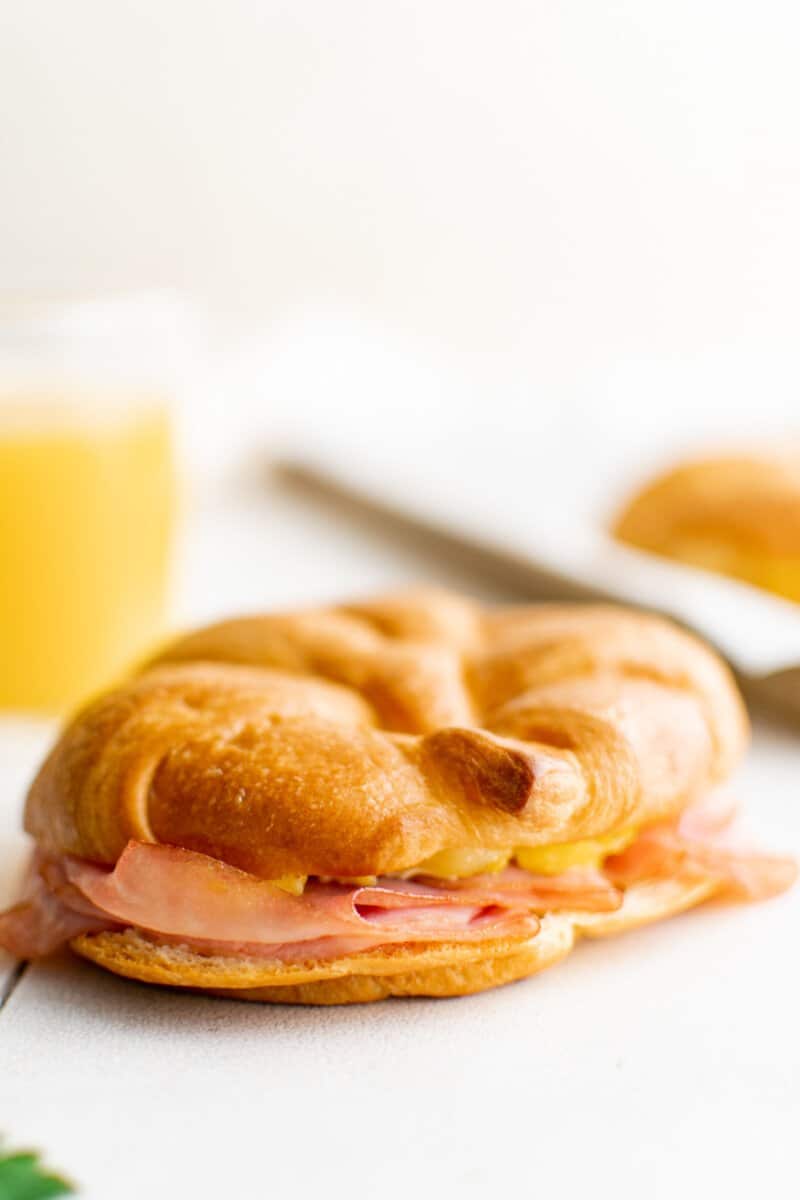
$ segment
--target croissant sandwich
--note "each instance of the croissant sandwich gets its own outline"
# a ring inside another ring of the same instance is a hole
[[[732,576],[795,601],[800,601],[800,455],[796,451],[779,454],[715,458],[685,463],[654,479],[630,501],[616,519],[614,533],[620,540],[665,557],[677,559],[705,569]]]
[[[612,608],[549,606],[485,610],[469,600],[437,592],[418,592],[335,608],[234,620],[196,632],[168,647],[144,672],[90,705],[65,729],[28,792],[25,825],[37,844],[24,897],[0,918],[0,944],[22,958],[45,955],[63,945],[124,977],[256,1000],[327,1004],[375,1000],[392,995],[448,996],[474,992],[530,975],[566,956],[578,937],[616,933],[716,897],[755,899],[778,893],[794,880],[794,863],[738,849],[729,841],[729,812],[706,796],[738,762],[748,737],[745,713],[726,666],[704,645],[660,619]]]

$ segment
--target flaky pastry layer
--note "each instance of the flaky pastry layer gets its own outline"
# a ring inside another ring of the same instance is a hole
[[[743,751],[748,729],[743,707],[728,669],[710,649],[664,620],[615,608],[560,606],[489,609],[448,593],[418,591],[349,606],[239,619],[201,630],[171,645],[143,673],[89,705],[66,729],[30,788],[25,826],[45,851],[113,864],[129,839],[172,844],[199,851],[266,878],[311,875],[347,878],[404,872],[445,849],[535,846],[569,843],[671,816],[731,770]]]

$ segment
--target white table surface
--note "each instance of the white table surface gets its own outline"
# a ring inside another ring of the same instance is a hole
[[[797,946],[800,888],[775,902],[746,908],[707,908],[616,940],[582,945],[564,964],[531,980],[476,997],[318,1010],[247,1005],[149,988],[115,978],[68,956],[28,967],[0,1014],[0,1129],[15,1145],[38,1146],[94,1200],[358,1194],[476,1197],[509,1193],[630,1197],[797,1195],[800,1170],[796,1146],[800,1101],[800,979]],[[423,576],[491,595],[459,567],[421,555],[412,545],[387,546],[376,531],[348,526],[294,496],[243,494],[194,515],[181,574],[182,613],[194,621],[229,611],[360,592]],[[787,734],[760,727],[739,787],[753,827],[765,845],[800,852],[799,743]],[[23,789],[49,735],[46,727],[7,721],[0,732],[0,890],[7,896],[17,883],[24,843],[16,832]]]

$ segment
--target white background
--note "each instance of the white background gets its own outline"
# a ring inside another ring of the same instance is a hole
[[[492,5],[451,0],[228,0],[223,4],[168,0],[0,0],[0,273],[3,289],[177,287],[252,330],[269,330],[309,308],[364,316],[422,357],[444,358],[468,382],[451,406],[458,419],[537,434],[553,422],[553,410],[577,412],[575,434],[614,441],[643,408],[652,414],[662,445],[671,428],[730,434],[794,425],[800,375],[796,335],[800,270],[799,14],[791,0],[616,0],[612,3],[497,0]],[[387,409],[402,426],[416,418],[379,387],[360,405],[342,388],[320,388],[300,403],[301,416],[326,427]],[[285,388],[260,389],[253,381],[224,391],[228,430],[249,391],[248,426],[273,423],[286,408]]]
[[[481,580],[261,483],[262,462],[286,443],[395,457],[413,479],[444,464],[503,518],[510,480],[520,504],[578,504],[600,516],[630,480],[680,446],[792,435],[797,424],[800,249],[800,17],[793,3],[625,0],[603,3],[346,0],[115,0],[0,0],[0,286],[9,292],[174,287],[206,308],[181,430],[196,486],[179,573],[178,617],[194,621],[221,612],[376,588],[422,574],[481,592]],[[97,1200],[379,1191],[382,1195],[613,1194],[622,1198],[797,1193],[798,1046],[797,893],[768,906],[743,910],[706,910],[605,945],[586,946],[542,978],[469,1000],[315,1012],[247,1007],[130,986],[68,959],[30,969],[0,1017],[0,1131],[43,1149]],[[800,852],[795,738],[762,728],[739,788],[764,843]],[[17,828],[23,789],[49,731],[9,726],[1,730],[0,891],[10,889],[22,857]]]

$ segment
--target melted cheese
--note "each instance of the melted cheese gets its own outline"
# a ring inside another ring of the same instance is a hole
[[[478,874],[499,872],[507,866],[512,854],[511,850],[475,849],[455,849],[442,851],[425,860],[406,874],[421,874],[439,878],[458,878]]]
[[[444,879],[464,878],[474,875],[500,872],[514,859],[519,866],[536,874],[556,875],[575,867],[600,867],[607,856],[621,851],[631,844],[638,832],[634,827],[594,838],[554,845],[500,849],[465,848],[444,850],[423,861],[413,868],[402,873],[403,878],[421,875]],[[308,877],[303,875],[287,875],[271,881],[277,886],[294,895],[302,895]],[[375,875],[349,878],[320,877],[323,882],[334,882],[362,886],[373,886],[376,882]]]
[[[404,875],[422,874],[440,878],[460,878],[478,874],[499,872],[504,869],[513,858],[521,867],[537,874],[557,875],[573,867],[600,867],[605,858],[624,849],[634,840],[637,830],[626,829],[590,839],[554,845],[500,849],[453,849],[440,852],[420,864]]]
[[[308,877],[305,875],[286,875],[270,881],[272,884],[293,895],[298,896],[303,894]]]
[[[568,843],[535,847],[518,847],[515,852],[516,861],[522,867],[537,874],[556,875],[575,867],[590,867],[599,868],[607,856],[622,851],[633,841],[637,833],[636,829],[626,829],[594,838]]]

